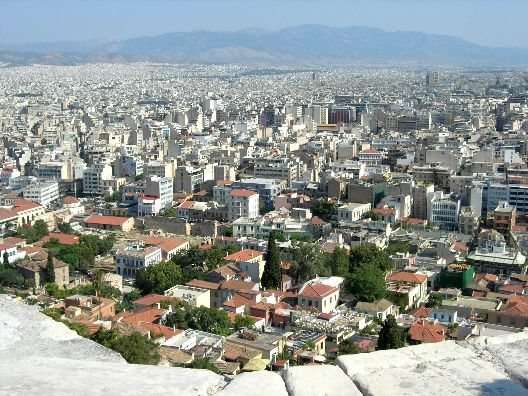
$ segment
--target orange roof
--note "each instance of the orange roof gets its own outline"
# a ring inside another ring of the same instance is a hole
[[[71,234],[55,233],[50,233],[50,234],[46,236],[41,240],[44,242],[48,242],[52,239],[57,239],[60,244],[65,245],[73,245],[79,242],[79,236]]]
[[[183,330],[177,329],[173,329],[169,327],[160,325],[158,324],[142,322],[135,324],[141,328],[150,331],[151,335],[155,335],[159,334],[163,336],[167,340],[183,332]]]
[[[178,209],[190,209],[195,203],[195,201],[185,200],[178,206]]]
[[[311,297],[323,297],[332,293],[338,291],[338,289],[321,283],[315,284],[308,284],[300,291],[299,295]]]
[[[1,251],[14,248],[16,246],[10,245],[12,244],[8,244],[0,243],[0,251]]]
[[[220,288],[220,284],[218,283],[210,282],[202,280],[196,279],[194,279],[186,283],[186,285],[200,288],[212,290],[216,290]]]
[[[313,216],[310,222],[311,222],[312,225],[323,225],[327,223],[321,219],[317,216]]]
[[[232,299],[223,303],[223,306],[235,308],[240,308],[240,307],[252,304],[254,302],[237,294],[235,294],[232,298]]]
[[[421,342],[426,343],[432,343],[444,341],[446,338],[445,329],[442,325],[430,323],[424,320],[420,320],[412,325],[409,330],[409,335],[412,340]]]
[[[79,201],[77,198],[69,196],[66,196],[66,197],[62,199],[62,203],[65,204],[71,204],[78,203]]]
[[[426,220],[414,218],[404,217],[401,220],[402,222],[412,224],[425,224],[426,222]]]
[[[425,318],[429,317],[429,314],[431,310],[426,308],[422,306],[416,309],[409,311],[408,313],[416,318]]]
[[[381,154],[381,152],[377,150],[370,148],[368,149],[366,149],[360,152],[359,154]]]
[[[85,220],[85,223],[89,224],[108,225],[114,225],[112,226],[122,225],[131,218],[125,217],[109,216],[93,215],[91,216]]]
[[[262,254],[264,253],[258,252],[250,249],[246,249],[239,252],[226,256],[225,259],[227,261],[245,262],[264,255]]]
[[[392,282],[404,282],[421,284],[427,281],[427,276],[425,275],[412,273],[410,272],[400,271],[402,272],[396,272],[391,274],[387,277],[387,281]]]
[[[245,189],[235,189],[230,192],[230,196],[235,197],[249,197],[257,194],[256,192]]]
[[[253,290],[254,286],[255,288],[256,283],[252,282],[241,281],[241,280],[230,279],[230,280],[222,282],[220,288],[223,289],[227,289],[243,291]]]
[[[4,243],[6,243],[12,245],[16,245],[16,244],[25,242],[25,239],[16,237],[8,237],[3,239]]]
[[[135,325],[138,325],[142,323],[156,323],[167,310],[163,309],[151,308],[150,307],[142,310],[129,316],[123,317],[123,322]]]
[[[143,242],[147,245],[154,245],[159,247],[165,252],[170,252],[187,243],[189,241],[182,239],[166,237],[162,237],[150,236]]]
[[[396,214],[396,209],[392,208],[375,208],[371,210],[373,211],[372,212],[376,214],[381,215],[391,216]]]
[[[177,301],[178,299],[174,297],[167,296],[156,294],[149,294],[147,295],[142,297],[132,302],[136,305],[151,306],[162,301],[172,300]]]

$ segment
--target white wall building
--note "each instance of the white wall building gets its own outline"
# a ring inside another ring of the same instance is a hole
[[[136,272],[140,269],[162,261],[162,249],[156,246],[142,247],[137,245],[133,245],[124,249],[120,249],[115,253],[116,263],[116,273],[125,277],[135,277]]]
[[[227,197],[226,202],[228,209],[228,220],[233,221],[243,217],[254,219],[258,217],[259,213],[259,194],[255,192],[244,189],[236,189],[231,191]]]
[[[23,191],[23,197],[31,201],[36,202],[41,205],[46,206],[55,201],[59,199],[59,187],[57,182],[36,182],[38,183],[33,183],[26,187]]]

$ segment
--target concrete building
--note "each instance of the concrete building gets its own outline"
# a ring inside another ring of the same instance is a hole
[[[290,159],[286,157],[265,157],[255,159],[254,176],[260,178],[284,180],[287,182],[287,186],[291,187],[292,183],[300,179],[301,175],[299,160]]]
[[[371,203],[348,203],[344,205],[337,208],[337,216],[340,227],[346,227],[359,220],[366,214],[371,210]]]
[[[428,203],[428,195],[434,191],[434,184],[423,184],[421,183],[414,186],[412,190],[412,204],[411,217],[424,220],[428,218],[428,211],[427,207]]]
[[[149,196],[156,197],[160,198],[160,204],[162,209],[164,209],[172,207],[173,199],[173,179],[170,177],[162,177],[155,175],[146,178],[145,185],[145,194]]]
[[[505,238],[509,238],[509,234],[515,225],[516,221],[516,210],[515,206],[510,206],[507,202],[501,201],[498,205],[493,212],[493,229],[499,232],[505,236]]]
[[[259,214],[259,194],[255,193],[255,192],[243,189],[237,189],[230,192],[227,198],[226,203],[228,210],[228,221],[234,221],[242,217],[253,219],[257,218]]]
[[[112,168],[110,164],[104,162],[102,163],[97,163],[85,169],[83,173],[83,190],[85,194],[101,194],[103,191],[103,181],[107,181],[112,179]]]
[[[180,192],[195,193],[200,191],[202,183],[204,182],[204,173],[203,169],[190,166],[183,167],[178,167],[176,170],[176,176],[174,182],[174,192]]]
[[[117,250],[115,254],[116,264],[116,273],[125,277],[134,277],[137,271],[142,268],[148,267],[149,265],[156,264],[162,261],[162,251],[160,247],[154,246],[142,247],[137,245],[133,245],[124,249]]]
[[[57,201],[59,198],[59,186],[57,182],[49,181],[51,182],[35,182],[23,189],[23,195],[25,199],[35,202],[43,206],[46,206],[53,202]]]
[[[303,308],[308,308],[312,307],[323,313],[330,313],[337,307],[340,293],[339,288],[321,283],[311,281],[307,281],[299,290],[298,297],[298,305]]]
[[[211,307],[210,302],[211,301],[210,290],[203,288],[196,287],[187,285],[175,285],[164,292],[164,296],[174,297],[179,300],[182,300],[188,303],[192,306],[197,307],[204,307],[209,308]]]
[[[460,209],[460,198],[455,194],[445,195],[443,191],[436,191],[428,194],[428,204],[427,208],[428,212],[427,220],[447,230],[453,230],[457,228],[459,219]]]
[[[138,197],[138,217],[153,216],[158,216],[162,208],[161,202],[160,198],[153,196],[143,195]]]

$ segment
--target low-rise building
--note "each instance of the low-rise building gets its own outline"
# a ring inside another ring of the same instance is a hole
[[[136,272],[140,269],[147,267],[150,265],[158,263],[162,261],[162,251],[160,247],[154,246],[143,247],[136,245],[134,245],[127,248],[117,250],[115,254],[116,264],[116,273],[125,277],[135,277]]]
[[[85,227],[90,228],[102,230],[113,231],[122,231],[126,232],[131,230],[134,225],[134,220],[131,216],[130,218],[126,217],[110,216],[93,215],[84,220]]]

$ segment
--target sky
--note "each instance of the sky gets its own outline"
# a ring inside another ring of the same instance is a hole
[[[528,11],[528,0],[258,0],[39,0],[0,0],[0,43],[8,44],[25,42],[78,41],[97,39],[117,40],[147,35],[152,36],[176,31],[205,30],[237,30],[254,27],[273,29],[306,24],[320,24],[339,27],[348,26],[363,26],[376,27],[389,31],[408,30],[456,36],[483,45],[514,47],[528,47],[528,33],[523,20]]]

